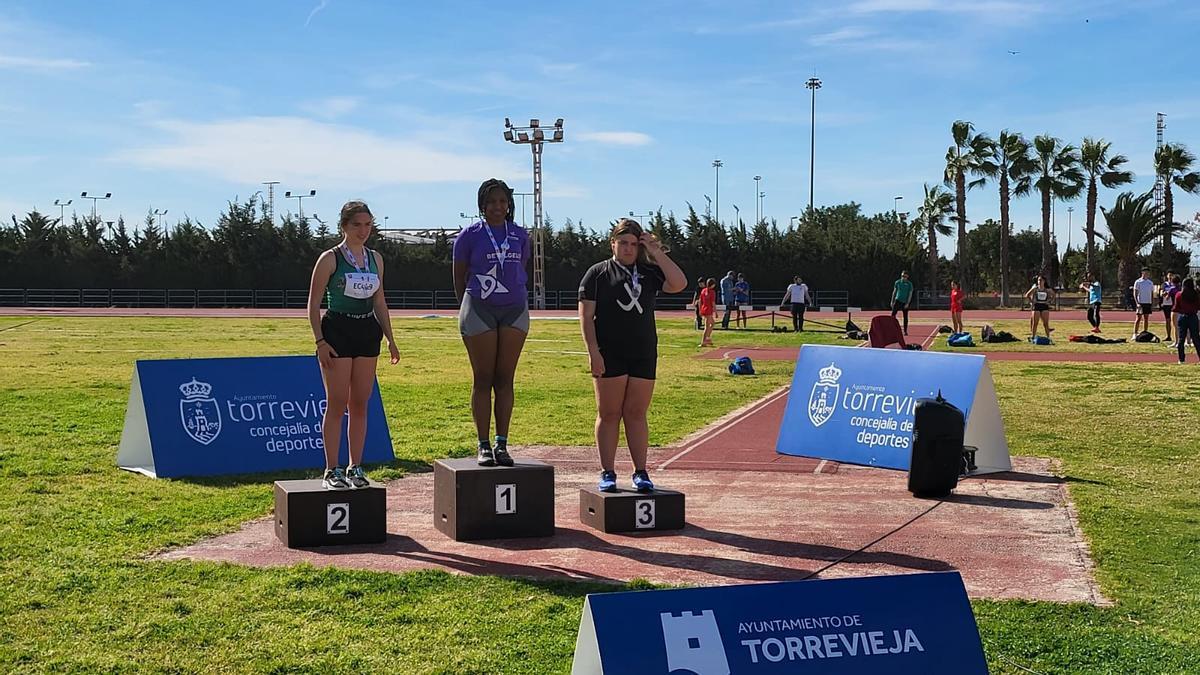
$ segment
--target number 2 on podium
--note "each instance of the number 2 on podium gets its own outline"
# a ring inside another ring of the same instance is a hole
[[[516,494],[517,486],[514,484],[500,484],[495,486],[496,506],[495,514],[515,514],[517,510],[516,507]]]
[[[348,534],[350,530],[349,525],[349,503],[331,503],[327,505],[327,534],[333,535],[342,534]]]

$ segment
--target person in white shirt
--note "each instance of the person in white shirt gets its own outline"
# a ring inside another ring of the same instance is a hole
[[[1141,271],[1141,277],[1133,283],[1134,300],[1137,306],[1137,312],[1135,320],[1134,337],[1142,331],[1149,331],[1155,285],[1150,278],[1150,268],[1144,267]]]
[[[792,284],[789,285],[785,293],[785,299],[790,302],[793,325],[794,332],[803,332],[805,310],[811,299],[807,285],[803,283],[800,276],[795,276]]]

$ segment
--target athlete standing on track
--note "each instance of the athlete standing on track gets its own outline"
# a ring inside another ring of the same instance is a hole
[[[785,293],[785,299],[789,301],[790,306],[794,332],[802,332],[804,329],[804,316],[806,308],[810,301],[809,291],[807,285],[803,283],[800,276],[795,276],[792,284],[789,285]]]
[[[1023,296],[1032,303],[1031,324],[1031,341],[1037,337],[1037,327],[1039,320],[1043,323],[1047,338],[1050,338],[1051,329],[1049,325],[1049,318],[1050,304],[1054,297],[1054,290],[1048,286],[1045,276],[1039,275],[1036,279],[1036,283]]]
[[[579,313],[583,337],[588,351],[598,410],[595,432],[602,471],[597,488],[609,492],[616,490],[615,457],[622,422],[634,467],[632,482],[637,491],[648,492],[655,488],[647,473],[648,430],[647,415],[656,379],[657,335],[654,314],[657,293],[677,293],[686,287],[686,277],[658,240],[632,219],[620,219],[610,235],[613,256],[590,267],[579,284]]]
[[[381,338],[386,337],[392,365],[398,363],[399,356],[382,287],[384,268],[382,256],[364,246],[374,227],[374,219],[367,205],[361,201],[349,201],[342,208],[338,219],[343,238],[338,246],[321,254],[313,269],[308,299],[308,314],[316,345],[316,352],[326,392],[327,402],[322,431],[326,465],[322,482],[326,489],[362,488],[370,485],[361,466],[366,434],[367,406],[374,385]],[[338,464],[343,415],[348,411],[349,464],[344,472]],[[321,297],[326,300],[328,311],[320,316]]]
[[[956,281],[951,281],[950,284],[951,289],[950,294],[950,310],[953,328],[953,332],[958,333],[964,332],[962,318],[964,293],[959,285]]]
[[[909,275],[907,271],[902,271],[900,277],[894,284],[894,288],[891,300],[891,315],[894,319],[899,311],[903,313],[903,329],[904,335],[908,335],[909,306],[911,303],[913,292],[913,285],[909,279]]]
[[[490,179],[480,186],[477,196],[478,208],[483,217],[459,233],[453,248],[453,284],[460,304],[459,329],[468,353],[473,373],[471,407],[478,438],[478,464],[485,466],[512,466],[514,462],[506,447],[514,402],[514,375],[529,328],[526,266],[530,256],[528,235],[524,229],[513,222],[514,206],[512,191],[502,180]],[[495,448],[489,441],[494,391]]]

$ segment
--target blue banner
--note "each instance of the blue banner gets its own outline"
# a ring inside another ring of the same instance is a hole
[[[938,392],[970,418],[985,361],[985,356],[916,351],[805,345],[800,350],[776,447],[779,454],[814,457],[861,465],[908,470],[911,456],[913,412],[917,399],[937,397]]]
[[[324,467],[323,418],[327,403],[318,364],[314,355],[275,357],[160,360],[137,361],[118,461],[119,466],[159,477],[202,476]],[[369,400],[364,462],[372,463],[392,461],[393,451],[377,382]],[[348,461],[346,420],[344,416],[340,449],[341,465]]]
[[[686,672],[702,675],[799,673],[856,675],[953,673],[959,675],[988,673],[976,623],[960,575],[956,572],[935,573],[587,595],[572,673],[617,673],[662,674]]]

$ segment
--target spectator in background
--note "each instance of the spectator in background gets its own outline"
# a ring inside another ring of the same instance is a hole
[[[1197,290],[1195,280],[1189,277],[1184,280],[1174,299],[1173,310],[1177,326],[1177,341],[1176,346],[1180,365],[1185,362],[1185,354],[1186,342],[1190,339],[1200,358],[1200,320],[1197,315],[1200,310],[1200,294]]]
[[[1023,296],[1032,303],[1030,338],[1031,342],[1037,338],[1037,326],[1040,319],[1044,326],[1047,338],[1050,338],[1051,329],[1049,322],[1050,303],[1054,300],[1054,290],[1050,288],[1044,276],[1038,275],[1035,283]]]
[[[789,285],[785,293],[785,300],[789,300],[794,332],[802,332],[804,329],[804,315],[808,304],[810,303],[811,299],[807,285],[803,283],[800,276],[795,276],[792,284]]]
[[[715,321],[715,307],[716,301],[717,283],[715,279],[709,278],[699,295],[699,303],[700,311],[705,323],[704,332],[702,340],[701,347],[710,347],[714,346],[712,342],[711,337],[714,327]]]
[[[902,271],[900,277],[894,284],[894,288],[891,300],[891,315],[894,319],[898,312],[903,312],[903,332],[906,337],[908,333],[909,307],[913,294],[913,285],[909,279],[909,275],[907,271]]]
[[[734,302],[734,297],[735,273],[731,270],[720,280],[720,301],[725,307],[722,323],[722,329],[728,329],[730,317]]]
[[[734,285],[734,301],[737,308],[736,313],[735,325],[740,328],[748,328],[746,312],[741,308],[750,303],[750,286],[743,273],[737,273],[737,280]]]
[[[703,326],[703,320],[700,308],[700,296],[701,292],[705,286],[705,278],[701,276],[697,278],[697,285],[692,300],[692,304],[695,312],[696,330],[702,330]]]
[[[958,333],[964,332],[962,318],[964,293],[956,281],[950,281],[950,309],[953,332]]]
[[[1155,285],[1150,278],[1150,270],[1147,266],[1141,269],[1141,277],[1133,283],[1133,298],[1137,308],[1133,337],[1135,338],[1142,330],[1149,331]]]
[[[1102,289],[1100,281],[1090,274],[1085,277],[1087,281],[1079,285],[1079,290],[1087,292],[1088,296],[1088,306],[1087,315],[1089,324],[1092,326],[1091,332],[1096,333],[1100,332],[1101,319]]]
[[[1173,344],[1172,332],[1172,306],[1180,286],[1180,277],[1168,271],[1164,276],[1159,294],[1160,300],[1160,305],[1165,319],[1166,339],[1168,343]]]

